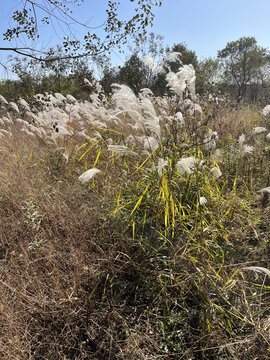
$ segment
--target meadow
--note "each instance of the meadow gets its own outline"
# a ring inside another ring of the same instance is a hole
[[[184,65],[175,73],[169,73],[166,77],[171,94],[156,98],[149,89],[142,89],[137,97],[127,86],[116,84],[109,98],[98,84],[86,101],[76,100],[72,95],[52,94],[37,94],[31,104],[22,99],[11,103],[0,95],[0,155],[1,159],[0,206],[0,358],[13,360],[40,359],[126,359],[241,360],[268,359],[270,354],[270,323],[269,310],[270,272],[269,268],[270,107],[257,108],[244,104],[235,104],[225,97],[210,95],[198,98],[195,94],[195,73],[192,66]],[[171,54],[171,61],[176,61],[178,54]]]

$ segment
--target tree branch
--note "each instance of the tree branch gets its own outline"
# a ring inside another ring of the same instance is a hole
[[[0,51],[10,51],[14,52],[19,55],[20,55],[42,62],[50,62],[58,60],[71,59],[76,59],[92,55],[94,56],[99,55],[105,51],[101,51],[94,54],[92,54],[89,52],[82,53],[77,55],[54,56],[49,56],[45,53],[42,53],[45,55],[43,56],[47,55],[47,57],[40,57],[35,55],[34,52],[38,51],[30,48],[28,48],[27,48],[5,47],[7,48],[0,48]],[[33,53],[30,53],[26,51],[32,51]]]

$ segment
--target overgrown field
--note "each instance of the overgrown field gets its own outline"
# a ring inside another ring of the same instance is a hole
[[[263,112],[245,106],[234,108],[223,99],[192,100],[180,95],[160,98],[153,97],[150,91],[144,88],[137,98],[127,86],[117,85],[111,97],[106,98],[100,89],[90,96],[90,101],[79,102],[71,96],[64,97],[60,94],[46,96],[37,95],[31,106],[21,98],[16,105],[1,98],[0,138],[1,176],[0,189],[0,358],[12,360],[41,359],[51,360],[60,359],[128,359],[241,360],[268,359],[270,354],[270,296],[269,246],[270,124],[267,109]],[[191,90],[191,82],[186,81],[181,91]]]

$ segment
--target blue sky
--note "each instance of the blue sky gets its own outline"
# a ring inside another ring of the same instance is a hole
[[[270,22],[269,18],[270,10],[270,0],[209,0],[165,0],[162,8],[156,10],[156,20],[153,31],[164,35],[166,43],[171,44],[184,41],[190,49],[195,50],[199,57],[212,57],[217,55],[217,50],[224,48],[227,42],[236,40],[243,36],[255,36],[260,46],[270,47]]]
[[[184,42],[190,49],[195,51],[199,58],[214,57],[217,55],[217,51],[225,47],[226,43],[230,41],[236,40],[243,36],[255,36],[259,45],[270,48],[270,23],[269,19],[270,9],[270,0],[164,0],[162,7],[158,8],[154,10],[156,16],[153,28],[148,30],[164,36],[164,45],[172,46],[175,43]],[[74,9],[73,16],[81,22],[93,27],[101,24],[105,19],[106,0],[85,0],[84,5]],[[44,48],[49,47],[61,42],[62,35],[60,27],[56,24],[54,29],[43,26],[40,27],[41,37],[37,45]],[[23,1],[19,0],[0,0],[1,4],[0,27],[1,34],[6,30],[9,25],[12,11],[20,7]],[[126,17],[132,13],[132,7],[129,0],[121,0],[121,14]],[[120,66],[125,60],[125,55],[113,56]],[[74,30],[78,38],[83,34],[82,29],[76,28]],[[1,40],[0,47],[13,45]],[[3,62],[7,53],[0,53]],[[41,4],[43,0],[38,0]]]

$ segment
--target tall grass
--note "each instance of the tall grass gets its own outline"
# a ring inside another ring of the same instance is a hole
[[[63,99],[36,104],[34,122],[27,122],[31,116],[22,112],[19,116],[7,108],[1,122],[0,155],[1,159],[0,238],[0,319],[2,331],[0,337],[0,357],[4,359],[256,359],[268,359],[270,346],[269,297],[269,210],[268,195],[259,191],[269,186],[269,147],[266,133],[255,134],[254,127],[269,127],[269,118],[250,108],[235,109],[224,103],[214,106],[206,100],[184,99],[180,96],[155,98],[145,89],[137,98],[127,87],[117,86],[109,99],[92,96],[91,102],[80,103]],[[179,90],[176,77],[169,86]],[[178,80],[184,76],[183,69]]]

